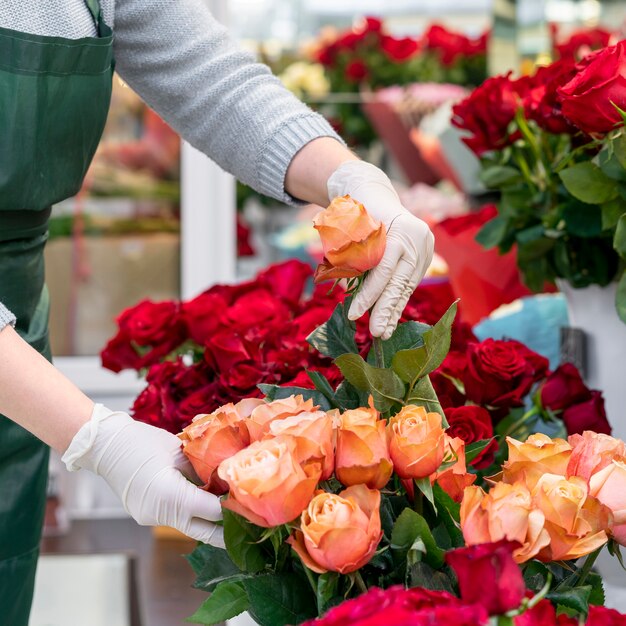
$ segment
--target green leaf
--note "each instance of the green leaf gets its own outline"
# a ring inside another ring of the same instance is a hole
[[[420,492],[424,495],[434,508],[437,509],[433,493],[433,488],[431,483],[429,477],[424,478],[415,480],[415,484]]]
[[[365,392],[358,390],[345,379],[338,387],[335,394],[335,398],[340,408],[344,410],[355,409],[360,407],[367,406],[368,394]]]
[[[225,550],[208,545],[200,544],[194,550],[191,554],[185,557],[190,564],[197,577],[193,586],[196,588],[211,591],[223,580],[242,573],[241,571],[233,562]]]
[[[499,215],[488,222],[484,224],[477,234],[475,238],[477,242],[486,248],[492,248],[498,246],[505,239],[509,226],[509,220],[503,216]]]
[[[411,349],[424,345],[423,334],[432,328],[428,325],[413,321],[409,321],[398,326],[391,337],[387,340],[382,342],[385,367],[390,367],[393,356],[400,350]],[[367,360],[370,365],[375,365],[375,357],[374,350],[372,349],[368,352]]]
[[[429,412],[438,412],[442,417],[442,422],[444,429],[449,427],[445,414],[430,380],[429,376],[425,376],[418,381],[407,400],[407,404],[413,404],[424,407]]]
[[[518,244],[517,252],[518,262],[520,265],[545,256],[555,245],[555,240],[547,237],[542,237],[536,240]]]
[[[265,567],[266,561],[262,546],[258,543],[264,530],[253,525],[242,517],[227,509],[223,509],[224,537],[228,554],[236,566],[242,571],[254,573],[262,571]]]
[[[363,360],[358,354],[345,354],[334,360],[344,376],[352,385],[358,389],[372,394],[376,408],[382,412],[386,412],[397,402],[401,403],[405,392],[405,387],[402,381],[392,370],[373,367]]]
[[[457,302],[454,302],[438,322],[428,331],[423,334],[424,346],[410,350],[402,350],[396,353],[392,361],[392,368],[402,380],[414,384],[421,378],[432,372],[441,365],[450,348],[451,334],[451,329],[457,310]]]
[[[626,212],[626,203],[620,199],[614,199],[601,205],[602,217],[602,226],[603,230],[611,230],[616,226],[619,220]]]
[[[448,533],[453,547],[461,547],[465,545],[464,539],[462,533],[459,522],[460,518],[460,505],[453,500],[436,482],[433,486],[433,494],[437,508],[437,513]]]
[[[466,445],[465,448],[466,464],[470,464],[474,460],[490,445],[494,438],[489,438],[491,439],[480,440]]]
[[[603,606],[606,600],[602,576],[591,571],[587,578],[587,583],[593,588],[589,597],[589,605]]]
[[[186,621],[199,624],[210,625],[219,623],[234,617],[247,610],[250,606],[247,593],[240,583],[227,582],[223,582],[216,587],[209,597],[202,604],[196,612],[190,617]]]
[[[537,593],[543,588],[547,581],[549,573],[549,571],[545,564],[535,560],[531,560],[524,564],[523,573],[525,583],[527,588]]]
[[[586,161],[574,165],[559,172],[559,176],[568,192],[581,201],[590,204],[601,204],[617,196],[618,192],[618,188],[617,183],[606,176],[598,166],[590,161]]]
[[[317,580],[317,592],[316,596],[317,602],[317,611],[319,615],[324,614],[329,608],[335,604],[339,580],[339,574],[335,572],[327,572],[319,576]]]
[[[326,397],[329,403],[333,408],[337,408],[337,404],[334,396],[335,392],[327,378],[320,372],[309,370],[305,370],[308,376],[314,384],[316,390]]]
[[[434,569],[426,562],[420,561],[410,566],[408,574],[409,587],[419,587],[435,591],[446,591],[454,595],[456,592],[453,576],[447,568],[443,571],[438,571]]]
[[[616,298],[616,307],[619,318],[626,324],[626,270],[624,270],[618,284]]]
[[[335,358],[347,353],[358,353],[358,349],[355,341],[355,324],[347,318],[347,312],[343,303],[339,303],[336,307],[330,319],[311,333],[307,339],[308,343],[317,349],[322,354],[331,358]]]
[[[612,140],[612,144],[613,152],[615,156],[620,164],[622,168],[626,169],[626,133],[623,132]]]
[[[250,603],[250,611],[258,623],[262,626],[283,626],[299,624],[317,615],[316,606],[316,599],[308,582],[293,573],[286,573],[282,574],[265,574],[243,581]]]
[[[265,394],[266,398],[270,401],[287,398],[293,395],[302,395],[305,400],[310,399],[324,411],[328,411],[333,407],[326,396],[318,390],[298,387],[287,386],[283,387],[271,384],[260,384],[256,386]]]
[[[410,508],[406,508],[395,522],[391,536],[391,547],[395,562],[401,563],[407,560],[411,564],[421,559],[422,555],[410,555],[417,541],[420,541],[424,547],[423,558],[428,564],[437,569],[443,565],[445,552],[438,546],[425,519]]]
[[[563,215],[567,228],[568,233],[581,237],[596,237],[603,231],[602,220],[602,211],[596,206],[580,203],[574,201],[566,204],[563,211]]]
[[[620,218],[617,224],[616,230],[613,244],[615,249],[620,256],[626,261],[626,212]]]
[[[622,133],[613,140],[608,142],[598,156],[598,163],[602,171],[610,178],[619,181],[626,181],[626,136]]]
[[[522,179],[520,171],[513,167],[504,165],[504,166],[497,165],[484,169],[479,176],[485,186],[492,189],[517,183]]]
[[[561,587],[560,589],[549,592],[546,597],[555,604],[574,610],[578,613],[586,616],[589,610],[589,598],[593,587],[589,585],[577,587]]]

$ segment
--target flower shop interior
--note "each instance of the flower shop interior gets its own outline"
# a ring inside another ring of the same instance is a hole
[[[313,274],[328,252],[312,222],[320,206],[291,206],[269,198],[240,183],[180,137],[116,75],[105,132],[80,192],[53,207],[45,253],[53,364],[93,400],[181,436],[191,450],[193,418],[247,398],[285,399],[281,386],[307,398],[326,397],[327,409],[366,406],[390,419],[388,441],[397,441],[395,393],[378,387],[365,369],[360,379],[331,345],[352,323],[352,356],[391,373],[410,399],[416,381],[402,375],[402,353],[430,347],[426,334],[444,351],[433,367],[420,370],[444,421],[467,448],[451,450],[429,477],[401,473],[401,452],[389,443],[395,473],[389,484],[425,500],[413,509],[433,529],[412,535],[401,557],[397,526],[383,527],[372,562],[349,574],[327,563],[315,570],[300,552],[321,563],[296,529],[265,572],[286,559],[315,588],[313,613],[303,601],[288,615],[257,608],[248,553],[240,570],[209,571],[222,557],[195,551],[198,542],[169,527],[138,525],[103,479],[87,471],[68,472],[58,453],[51,454],[44,529],[29,626],[172,626],[184,623],[281,626],[309,621],[373,586],[388,587],[384,559],[402,560],[405,585],[465,596],[467,582],[446,550],[498,540],[518,541],[515,556],[526,585],[516,602],[482,613],[422,622],[389,617],[367,622],[349,613],[319,624],[626,624],[626,578],[618,545],[626,545],[626,449],[597,443],[598,465],[573,460],[590,433],[626,440],[626,101],[626,3],[617,0],[203,0],[243,46],[269,66],[287,88],[331,123],[357,155],[387,173],[405,209],[429,225],[435,240],[433,260],[400,317],[408,336],[389,339],[389,360],[375,361],[366,319],[337,321],[347,283],[313,285]],[[491,529],[513,518],[497,517],[496,488],[535,470],[583,491],[586,499],[549,509],[548,481],[535,476],[525,493],[540,492],[525,519],[529,535],[537,513],[546,522],[531,541]],[[460,523],[451,512],[449,535],[431,521],[445,506],[461,503]],[[257,537],[259,545],[281,543],[293,520]],[[338,391],[345,377],[358,390],[356,405],[343,404]],[[481,501],[490,522],[474,522],[468,490]],[[323,483],[357,489],[340,474],[338,442],[335,475]],[[532,453],[524,448],[527,437],[543,437]],[[221,608],[207,603],[208,592],[223,596]],[[218,469],[205,482],[226,480]],[[532,613],[548,605],[554,615]],[[463,476],[453,471],[462,458]]]

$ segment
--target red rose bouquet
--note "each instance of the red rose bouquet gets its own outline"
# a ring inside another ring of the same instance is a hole
[[[577,61],[568,53],[551,65],[538,68],[535,74],[514,80],[510,75],[490,78],[454,108],[453,124],[468,132],[464,141],[483,160],[482,178],[486,186],[501,193],[497,216],[482,228],[477,239],[486,247],[497,247],[504,253],[516,245],[517,260],[527,286],[536,291],[557,278],[565,279],[575,288],[618,282],[616,307],[622,320],[626,322],[626,212],[623,198],[626,193],[626,41],[600,49]]]

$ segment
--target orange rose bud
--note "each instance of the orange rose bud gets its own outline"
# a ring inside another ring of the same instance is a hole
[[[610,519],[610,511],[597,500],[589,495],[586,481],[582,478],[574,477],[567,479],[560,475],[546,474],[539,479],[533,491],[533,500],[537,508],[545,515],[545,527],[550,537],[550,544],[540,551],[536,558],[547,562],[552,561],[576,559],[592,552],[606,543],[608,539],[606,532]]]
[[[322,467],[321,480],[327,480],[333,474],[334,466],[334,435],[333,422],[330,416],[320,410],[313,412],[304,412],[281,419],[275,419],[269,423],[269,431],[265,438],[269,438],[284,435],[289,435],[298,439],[298,451],[301,456],[298,460],[302,465],[312,461],[318,461]]]
[[[566,476],[567,469],[571,454],[571,445],[563,439],[552,439],[544,434],[539,433],[531,435],[524,443],[507,436],[509,455],[508,460],[503,466],[503,481],[512,484],[520,480],[524,482],[531,491],[541,476],[546,473]]]
[[[390,419],[387,427],[390,455],[396,472],[402,479],[421,479],[429,476],[438,470],[443,460],[445,451],[445,434],[442,424],[442,417],[437,413],[428,413],[422,406],[406,405],[400,412]]]
[[[250,433],[251,441],[257,441],[262,439],[269,431],[269,426],[271,422],[278,419],[283,419],[304,412],[316,411],[317,407],[313,405],[313,401],[309,399],[305,401],[302,395],[293,396],[268,402],[262,401],[251,413],[247,423],[248,429]]]
[[[236,405],[230,404],[221,407],[211,414],[196,416],[191,424],[185,428],[179,436],[182,440],[183,452],[191,463],[196,473],[207,489],[216,495],[220,495],[227,492],[228,487],[218,476],[216,471],[221,462],[248,446],[250,439],[245,420],[249,414],[262,400],[246,399]]]
[[[465,442],[458,437],[452,438],[445,434],[445,448],[446,450],[443,461],[445,463],[455,461],[454,465],[430,475],[431,484],[437,483],[455,502],[461,502],[465,488],[473,484],[476,479],[476,475],[467,472],[465,456]]]
[[[311,501],[302,515],[300,528],[288,541],[299,556],[306,567],[318,573],[332,571],[344,574],[353,572],[364,566],[373,556],[382,537],[380,514],[380,491],[368,489],[364,484],[349,487],[337,495],[320,491]]]
[[[573,449],[567,468],[567,476],[579,476],[589,482],[591,476],[608,466],[615,459],[626,456],[626,446],[623,441],[605,434],[588,431],[584,431],[582,435],[578,434],[571,435],[568,440]]]
[[[373,489],[382,489],[388,482],[393,471],[393,466],[389,453],[385,428],[386,420],[379,420],[379,412],[374,408],[371,396],[369,408],[361,408],[345,411],[339,418],[340,424],[337,430],[337,445],[335,465],[335,473],[338,480],[346,486],[364,484]]]
[[[626,458],[612,460],[610,464],[592,476],[590,482],[590,493],[612,511],[613,518],[609,534],[620,544],[626,547]]]
[[[300,455],[297,439],[287,436],[282,436],[253,443],[225,461],[218,468],[218,476],[227,483],[230,491],[227,499],[222,502],[223,507],[241,515],[256,525],[269,528],[290,522],[297,518],[306,507],[312,498],[321,474],[321,467],[319,463],[311,463],[303,466],[297,461]]]
[[[463,535],[467,545],[496,542],[502,539],[518,542],[521,546],[512,553],[518,564],[532,559],[545,547],[550,543],[550,536],[545,528],[545,516],[534,504],[529,489],[522,483],[511,484],[498,483],[486,494],[480,487],[470,486],[465,489],[460,511],[460,521]]]
[[[324,253],[324,260],[316,270],[314,281],[318,283],[326,280],[355,277],[376,266],[380,261],[384,253],[386,241],[386,232],[383,224],[373,219],[367,212],[364,206],[348,196],[335,198],[328,207],[314,217],[314,226],[320,236]]]

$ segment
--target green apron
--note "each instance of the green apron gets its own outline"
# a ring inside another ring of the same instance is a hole
[[[72,40],[56,37],[38,36],[0,28],[0,301],[17,316],[17,332],[49,359],[48,326],[48,295],[44,282],[43,250],[47,237],[47,224],[51,205],[75,194],[79,190],[102,133],[110,102],[113,69],[112,32],[103,22],[98,0],[84,0],[97,24],[98,36]],[[27,626],[30,609],[45,506],[49,449],[43,443],[4,416],[0,416],[0,623],[10,626]]]

